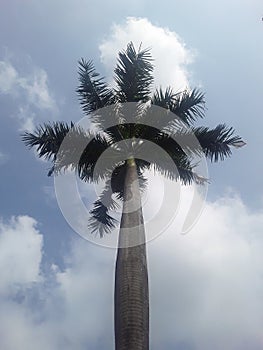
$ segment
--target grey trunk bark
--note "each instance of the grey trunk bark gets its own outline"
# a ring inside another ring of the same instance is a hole
[[[149,302],[148,279],[144,225],[136,166],[134,160],[128,160],[127,170],[124,188],[124,199],[119,238],[119,244],[117,254],[115,274],[115,293],[114,298],[115,308],[114,312],[115,324],[115,350],[149,350]]]

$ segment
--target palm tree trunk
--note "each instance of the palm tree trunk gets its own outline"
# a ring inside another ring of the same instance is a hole
[[[144,225],[143,219],[139,186],[136,165],[134,160],[127,160],[127,169],[124,188],[124,197],[123,210],[120,229],[118,250],[117,254],[115,276],[115,311],[115,350],[149,350],[149,302],[148,279]]]

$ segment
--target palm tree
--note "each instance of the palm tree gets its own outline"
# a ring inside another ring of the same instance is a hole
[[[77,90],[83,111],[97,127],[97,132],[87,131],[77,124],[60,122],[48,123],[38,126],[33,133],[26,132],[21,136],[27,146],[36,148],[38,155],[51,161],[52,165],[48,175],[56,175],[68,168],[75,170],[80,179],[90,183],[105,179],[105,188],[101,195],[95,202],[91,214],[89,225],[91,233],[107,234],[119,223],[109,212],[118,205],[111,194],[115,194],[123,203],[116,262],[115,277],[114,311],[115,329],[115,350],[149,350],[149,299],[145,233],[141,201],[141,193],[147,184],[144,171],[151,168],[169,178],[186,184],[197,183],[201,184],[207,181],[195,172],[194,156],[203,153],[212,161],[222,160],[231,155],[231,146],[240,147],[245,144],[239,136],[234,136],[234,129],[221,124],[212,129],[205,127],[193,127],[194,122],[204,117],[205,109],[204,94],[196,89],[176,93],[169,87],[165,90],[161,88],[151,94],[153,79],[153,64],[149,48],[136,51],[133,44],[129,43],[126,50],[120,52],[115,70],[115,87],[109,87],[96,71],[92,62],[81,59],[79,63],[79,86]],[[165,151],[168,156],[161,159],[152,153],[150,159],[142,159],[137,155],[146,140],[152,142]],[[97,169],[95,166],[99,158],[107,149],[111,149],[111,155],[103,168]],[[195,136],[199,143],[199,147],[188,142],[191,133]],[[159,116],[156,112],[156,107],[166,112]],[[66,137],[68,142],[62,142]]]

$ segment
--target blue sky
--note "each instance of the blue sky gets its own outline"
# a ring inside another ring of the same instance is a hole
[[[262,97],[263,25],[261,18],[263,14],[262,3],[258,0],[240,0],[213,2],[207,0],[165,1],[154,4],[147,0],[129,2],[119,1],[106,2],[99,0],[95,4],[85,0],[70,1],[2,0],[0,15],[0,172],[1,176],[0,229],[0,328],[1,350],[30,349],[113,349],[113,282],[115,251],[89,242],[78,236],[67,223],[56,202],[53,179],[47,177],[49,165],[39,160],[21,144],[20,134],[45,121],[66,120],[78,121],[83,117],[75,91],[77,86],[77,61],[82,57],[93,60],[98,70],[111,82],[117,52],[132,40],[137,45],[151,46],[155,64],[156,85],[172,85],[175,90],[186,86],[199,87],[206,93],[207,109],[206,118],[200,123],[212,127],[222,122],[234,127],[247,143],[246,147],[234,151],[230,160],[209,166],[210,183],[205,209],[191,232],[184,236],[179,233],[180,219],[169,226],[165,233],[148,245],[151,309],[151,349],[197,350],[202,349],[252,350],[263,349],[263,311],[262,228],[263,220],[262,159],[260,151],[262,147]],[[148,199],[153,209],[161,194],[155,188],[154,195]],[[94,191],[90,188],[83,194],[88,202],[94,199]],[[187,209],[188,191],[180,208],[182,217]]]

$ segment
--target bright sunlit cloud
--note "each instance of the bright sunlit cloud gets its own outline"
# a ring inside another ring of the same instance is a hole
[[[174,346],[181,344],[199,350],[216,349],[218,344],[225,349],[258,349],[262,344],[262,320],[263,299],[262,258],[263,242],[262,230],[263,222],[263,210],[251,212],[238,196],[231,194],[213,202],[207,202],[206,207],[195,227],[186,235],[179,235],[176,220],[165,233],[148,245],[151,313],[151,341],[155,348]],[[42,236],[35,227],[37,221],[28,217],[18,217],[0,226],[1,258],[1,292],[15,285],[20,285],[20,298],[16,299],[13,294],[0,297],[0,303],[9,312],[7,317],[1,319],[2,329],[6,329],[1,338],[7,349],[19,346],[10,335],[15,324],[25,348],[34,349],[37,345],[41,350],[47,345],[54,350],[63,344],[68,350],[74,346],[81,350],[93,345],[109,347],[113,340],[113,283],[115,250],[94,246],[83,240],[77,240],[72,246],[71,253],[65,257],[66,269],[62,271],[54,265],[50,266],[50,272],[45,275],[39,265],[44,253],[42,249]],[[34,311],[30,306],[33,300],[42,306]]]
[[[17,216],[19,217],[14,217],[7,223],[0,221],[0,293],[12,290],[13,287],[29,285],[40,280],[40,265],[42,257],[42,237],[36,228],[36,221],[32,218],[28,216]]]
[[[116,63],[116,56],[119,51],[125,49],[128,43],[132,41],[137,49],[142,45],[142,48],[151,48],[151,52],[154,59],[154,64],[155,68],[154,72],[155,84],[156,87],[162,86],[163,87],[170,86],[176,90],[182,90],[189,86],[189,73],[187,66],[194,60],[194,51],[187,48],[185,44],[176,32],[155,25],[145,18],[128,17],[123,24],[114,24],[111,29],[110,33],[100,45],[101,60],[107,69],[107,75],[111,76]]]

